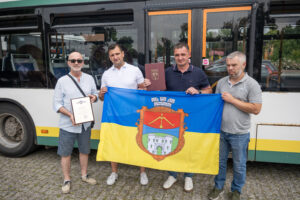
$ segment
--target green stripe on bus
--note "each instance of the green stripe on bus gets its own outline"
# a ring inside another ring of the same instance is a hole
[[[299,164],[300,164],[300,153],[283,152],[267,151],[256,151],[255,161],[269,162],[282,163]]]
[[[255,157],[255,150],[248,150],[248,160],[250,161],[254,161]]]
[[[37,144],[39,145],[54,146],[58,146],[58,137],[37,137]],[[91,139],[91,149],[98,149],[99,140]],[[76,142],[75,147],[78,147],[77,143]]]
[[[53,0],[49,0],[45,1],[39,0],[20,0],[16,1],[4,2],[0,3],[0,8],[9,8],[20,7],[39,6],[55,5],[64,4],[82,3],[99,2],[104,2],[115,1],[113,0],[75,0],[59,0],[61,1]]]

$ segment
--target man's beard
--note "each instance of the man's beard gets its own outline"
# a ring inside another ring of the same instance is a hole
[[[231,78],[236,78],[240,77],[241,73],[242,75],[243,70],[241,70],[236,74],[230,75]]]
[[[80,72],[82,68],[82,67],[77,68],[73,67],[71,67],[72,71],[76,72]]]

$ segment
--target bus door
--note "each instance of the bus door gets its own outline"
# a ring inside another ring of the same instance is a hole
[[[213,84],[220,78],[226,74],[225,61],[225,56],[233,51],[238,50],[246,53],[248,48],[247,43],[249,38],[250,18],[251,6],[246,7],[236,7],[209,9],[174,10],[162,11],[154,11],[148,12],[148,17],[149,21],[148,25],[149,31],[148,37],[149,53],[149,62],[164,62],[166,67],[175,64],[173,53],[173,48],[176,43],[181,42],[186,42],[189,46],[192,57],[192,63],[198,66],[202,64],[204,65],[204,69],[207,70],[211,84]],[[203,63],[194,60],[202,60],[197,57],[204,58]],[[202,52],[202,55],[197,55],[193,52]],[[199,20],[203,20],[203,23],[198,23]],[[199,12],[202,13],[202,17],[198,14]],[[194,26],[202,26],[200,28]]]
[[[174,45],[180,42],[184,42],[188,44],[191,50],[191,10],[178,10],[176,11],[158,11],[148,12],[149,20],[149,27],[150,31],[149,36],[149,62],[152,63],[161,62],[165,63],[165,68],[175,64],[174,54],[173,49]]]
[[[226,64],[226,55],[234,51],[241,51],[247,55],[248,49],[249,33],[250,23],[250,18],[251,7],[233,7],[225,8],[203,9],[203,28],[202,51],[202,64],[205,71],[213,88],[216,86],[218,80],[223,77],[227,75]]]

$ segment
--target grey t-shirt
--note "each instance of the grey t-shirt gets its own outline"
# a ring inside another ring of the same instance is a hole
[[[245,73],[244,77],[238,82],[233,85],[231,83],[229,80],[229,75],[219,80],[216,89],[216,93],[220,93],[227,92],[231,94],[234,97],[242,101],[252,103],[262,103],[262,92],[260,87],[256,80],[249,76]],[[237,108],[233,105],[229,103],[225,102],[223,110],[221,130],[228,133],[235,134],[243,134],[248,133],[251,125],[250,118],[250,114],[242,111]]]

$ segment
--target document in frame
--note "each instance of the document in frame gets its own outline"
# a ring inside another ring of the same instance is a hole
[[[71,103],[73,111],[74,121],[75,119],[75,124],[82,124],[82,123],[94,121],[94,117],[92,107],[91,102],[89,97],[81,97],[83,98],[79,98],[71,99]]]

